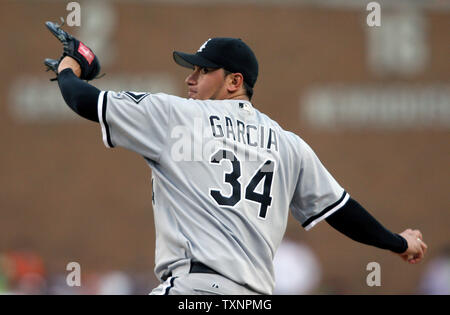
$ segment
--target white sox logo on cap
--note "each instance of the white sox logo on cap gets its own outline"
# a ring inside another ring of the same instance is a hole
[[[237,38],[216,37],[214,38],[210,38],[202,44],[195,54],[186,53],[177,51],[173,51],[173,57],[176,63],[184,67],[192,69],[196,66],[203,68],[222,68],[230,72],[234,73],[238,72],[242,74],[248,87],[253,88],[258,75],[258,63],[253,52],[241,39]]]
[[[212,39],[210,37],[208,40],[204,42],[202,46],[201,46],[197,52],[199,52],[204,51],[202,50],[206,47],[207,43]]]

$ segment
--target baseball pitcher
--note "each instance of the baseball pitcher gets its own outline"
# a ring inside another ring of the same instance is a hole
[[[258,63],[254,53],[242,40],[234,38],[210,38],[193,54],[174,51],[173,56],[175,63],[192,70],[186,79],[188,99],[166,94],[129,91],[101,91],[83,80],[94,80],[100,72],[100,63],[91,49],[53,23],[47,21],[46,26],[64,45],[63,55],[59,60],[45,59],[45,65],[57,74],[58,85],[68,106],[84,118],[99,123],[104,145],[109,148],[124,147],[143,156],[152,170],[153,204],[156,238],[155,273],[161,283],[150,294],[272,294],[274,286],[273,258],[285,232],[289,210],[307,231],[325,219],[332,227],[356,241],[394,252],[413,265],[423,259],[427,246],[423,241],[421,231],[408,229],[399,234],[390,232],[366,211],[329,173],[309,145],[297,135],[283,129],[272,119],[259,111],[251,101],[258,74]]]

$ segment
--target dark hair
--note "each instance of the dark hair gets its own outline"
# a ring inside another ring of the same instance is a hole
[[[253,88],[248,85],[244,80],[243,82],[243,86],[245,90],[247,96],[251,101],[253,94]],[[224,69],[224,73],[225,77],[228,75],[234,73]]]

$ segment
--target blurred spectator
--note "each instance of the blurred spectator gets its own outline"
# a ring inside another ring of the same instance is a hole
[[[307,245],[298,243],[290,240],[283,240],[278,249],[274,259],[275,285],[274,294],[279,295],[310,294],[314,292],[319,284],[321,276],[321,268],[317,259],[313,252]]]
[[[117,271],[113,271],[103,275],[100,279],[98,289],[98,294],[103,295],[128,295],[133,294],[133,284],[129,276],[123,272]]]
[[[13,250],[5,253],[1,255],[0,264],[0,274],[4,274],[4,278],[5,294],[44,294],[46,289],[45,270],[43,260],[39,255],[29,250]]]
[[[2,270],[0,266],[0,295],[7,294],[8,292],[8,288],[6,275],[5,275],[3,270]],[[1,263],[0,261],[0,265],[1,267]],[[1,256],[0,259],[1,261]]]
[[[440,295],[450,295],[450,245],[446,245],[434,259],[430,260],[421,279],[420,285],[419,289],[421,294]]]

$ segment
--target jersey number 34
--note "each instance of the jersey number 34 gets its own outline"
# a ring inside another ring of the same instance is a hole
[[[271,160],[266,160],[259,168],[248,184],[245,190],[245,199],[255,202],[260,204],[258,215],[258,218],[265,219],[267,214],[267,208],[271,205],[272,199],[270,195],[273,177],[274,167],[275,163]],[[210,189],[210,194],[217,203],[221,206],[225,206],[234,207],[241,199],[241,184],[238,180],[241,175],[241,163],[232,151],[223,149],[221,149],[214,153],[211,157],[210,163],[215,164],[220,164],[224,160],[228,160],[232,166],[232,171],[229,173],[225,173],[224,180],[227,183],[232,186],[232,194],[229,196],[224,196],[220,190]],[[256,188],[264,178],[263,193],[255,192]]]

